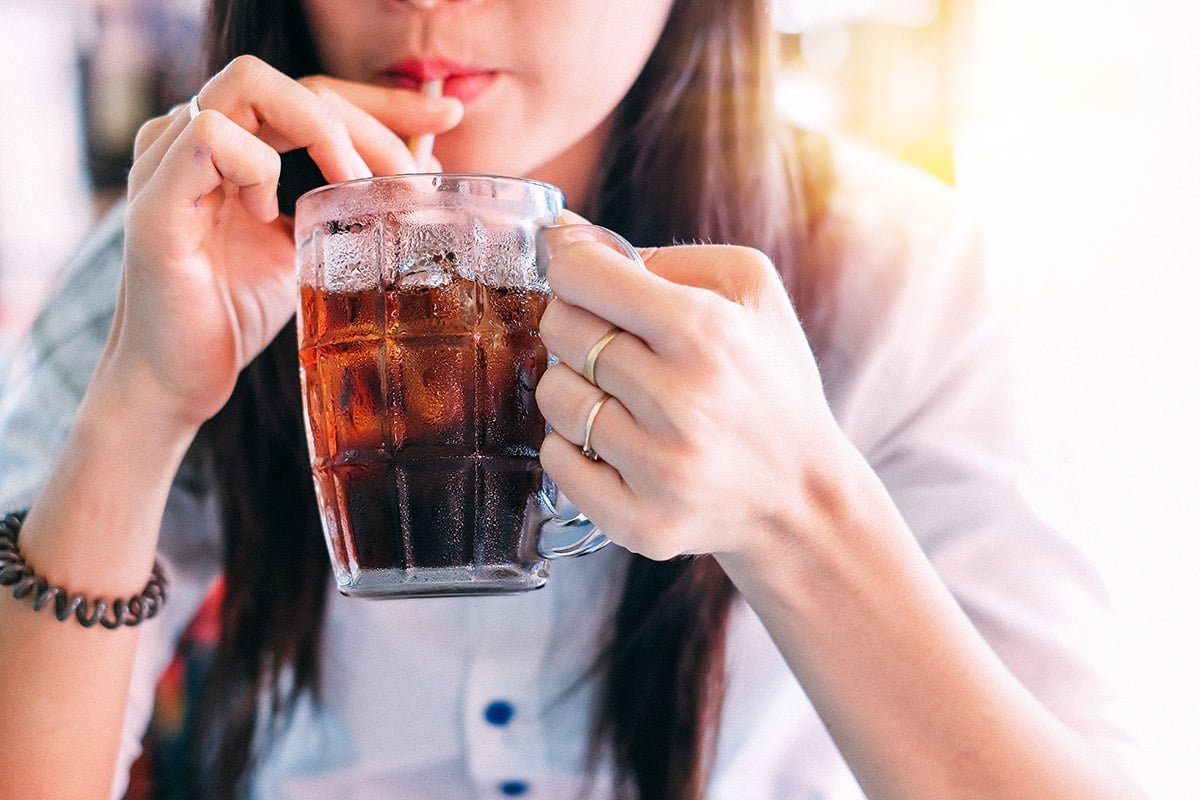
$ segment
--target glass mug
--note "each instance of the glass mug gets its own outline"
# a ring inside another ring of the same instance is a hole
[[[299,294],[298,334],[307,438],[322,523],[338,589],[349,596],[388,597],[503,593],[536,589],[547,581],[549,560],[592,552],[607,544],[607,538],[560,495],[540,467],[538,455],[547,427],[533,397],[536,385],[550,361],[537,326],[551,294],[537,260],[538,231],[553,224],[563,209],[563,193],[551,185],[516,178],[460,174],[422,174],[356,180],[317,188],[298,198],[295,216]]]

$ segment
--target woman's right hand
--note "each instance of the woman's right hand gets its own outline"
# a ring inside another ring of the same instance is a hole
[[[153,563],[169,486],[198,426],[223,406],[241,369],[267,345],[293,314],[296,298],[291,222],[278,216],[275,198],[280,152],[304,147],[330,181],[415,169],[401,136],[442,131],[456,124],[462,112],[459,101],[425,98],[412,91],[344,83],[323,77],[294,81],[253,58],[238,58],[203,87],[194,119],[186,107],[147,123],[139,134],[129,184],[124,265],[112,330],[61,455],[21,529],[21,550],[28,563],[50,583],[90,597],[128,597],[142,590]],[[27,603],[0,597],[0,733],[12,762],[21,764],[0,790],[4,797],[107,797],[111,789],[138,635],[128,630],[98,632],[32,612]]]
[[[127,410],[190,431],[219,410],[231,392],[238,373],[269,343],[296,310],[292,221],[279,215],[276,198],[281,152],[304,147],[329,182],[431,168],[415,164],[402,137],[448,130],[461,119],[462,105],[455,99],[425,97],[413,91],[345,82],[322,76],[294,81],[258,59],[246,55],[233,61],[205,85],[198,96],[199,115],[184,106],[145,124],[138,135],[129,179],[124,272],[110,340],[96,376]]]

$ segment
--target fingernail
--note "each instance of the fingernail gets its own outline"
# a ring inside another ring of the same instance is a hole
[[[551,256],[571,243],[582,241],[599,241],[602,235],[597,227],[590,224],[577,224],[555,225],[544,227],[540,232],[540,239]]]
[[[644,266],[642,259],[636,249],[622,236],[606,228],[590,224],[571,224],[549,226],[540,230],[537,237],[537,263],[539,275],[544,279],[550,261],[556,253],[572,243],[582,241],[598,242],[635,263]]]
[[[539,230],[536,237],[536,253],[538,273],[544,280],[550,260],[559,252],[570,244],[579,241],[600,241],[600,235],[597,228],[589,224],[549,225]]]

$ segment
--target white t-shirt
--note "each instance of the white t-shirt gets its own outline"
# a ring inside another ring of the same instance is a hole
[[[833,189],[818,227],[817,251],[828,294],[805,327],[813,332],[827,398],[841,427],[876,470],[942,579],[1007,666],[1061,719],[1126,759],[1132,750],[1122,726],[1117,694],[1102,668],[1109,618],[1103,587],[1083,557],[1050,528],[1030,500],[1010,395],[1011,369],[1002,325],[989,298],[977,232],[944,186],[925,175],[852,146],[833,148]],[[255,797],[285,800],[316,798],[567,798],[584,789],[583,764],[594,685],[585,676],[620,591],[628,554],[614,545],[586,558],[554,563],[547,588],[520,596],[369,602],[331,593],[324,646],[322,707],[305,703],[256,779]],[[756,798],[862,798],[862,793],[799,685],[754,614],[739,599],[732,610],[727,651],[727,690],[708,795],[713,800]],[[14,364],[0,400],[0,501],[5,509],[27,505],[54,460],[107,333],[120,259],[120,219],[105,222]],[[143,627],[114,798],[121,795],[152,709],[155,681],[172,656],[174,642],[220,567],[215,509],[203,497],[176,487],[164,521],[161,552],[171,569],[171,596],[162,616]],[[603,776],[594,784],[596,798],[606,795]]]

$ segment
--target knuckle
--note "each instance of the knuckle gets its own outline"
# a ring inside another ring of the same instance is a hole
[[[280,154],[272,148],[265,146],[260,149],[262,154],[263,174],[263,178],[264,182],[273,186],[277,183],[282,170],[282,160]]]
[[[706,435],[712,424],[712,418],[703,399],[704,392],[702,391],[699,398],[692,402],[679,404],[672,415],[673,435],[672,447],[676,450],[675,459],[691,464],[700,455]]]
[[[764,294],[772,291],[775,286],[782,288],[779,272],[773,260],[763,251],[752,247],[731,245],[725,247],[730,256],[723,260],[725,279],[723,283],[723,293],[735,307],[753,307],[758,305]]]
[[[319,105],[316,111],[319,130],[323,132],[323,136],[330,142],[340,146],[352,146],[352,138],[348,124],[332,100],[332,94],[318,95]]]
[[[227,77],[235,81],[253,80],[259,78],[267,68],[266,63],[254,55],[244,54],[234,57],[221,72]]]
[[[714,345],[721,341],[736,321],[733,304],[713,291],[699,291],[693,299],[694,306],[679,326],[678,331],[679,340],[687,347],[692,358],[702,358],[714,351]]]
[[[662,540],[655,538],[651,538],[636,547],[637,552],[646,558],[658,562],[665,562],[673,558],[675,554],[673,549],[665,545]]]
[[[773,262],[763,251],[756,248],[745,246],[732,246],[737,252],[738,256],[736,260],[740,267],[747,275],[760,276],[772,275],[777,271]]]
[[[544,470],[552,479],[564,471],[568,465],[572,449],[559,433],[551,431],[545,438],[539,451],[539,460]]]
[[[641,535],[635,535],[627,545],[629,549],[648,559],[661,562],[670,560],[680,553],[680,549],[677,543],[681,537],[679,522],[674,516],[664,510],[646,511],[642,517],[632,522],[634,529]]]
[[[550,367],[545,371],[535,387],[535,399],[544,416],[549,420],[558,417],[557,411],[558,387],[561,383],[560,376],[562,365],[555,365]]]
[[[761,250],[750,246],[736,245],[723,245],[724,257],[723,261],[733,288],[742,290],[741,294],[753,294],[765,282],[777,274],[775,264],[767,254]]]
[[[211,145],[219,135],[225,119],[219,112],[206,109],[201,111],[190,123],[189,135],[200,145]]]
[[[130,167],[127,179],[128,190],[130,191],[131,195],[143,186],[149,178],[152,171],[150,167],[146,165],[142,159],[135,159]]]
[[[300,77],[296,81],[315,94],[320,95],[324,94],[332,90],[331,82],[326,76],[318,74]]]
[[[657,450],[665,456],[656,458],[645,465],[645,469],[656,496],[667,506],[675,506],[678,498],[685,497],[688,492],[690,481],[686,455],[674,446]]]
[[[338,105],[344,102],[343,96],[334,83],[324,76],[312,76],[299,81],[320,103],[323,112],[329,121],[338,120],[340,123],[341,117],[337,110]]]
[[[148,181],[157,169],[157,165],[151,162],[151,158],[138,156],[134,158],[129,170],[127,181],[130,190],[135,190],[141,187]]]
[[[553,350],[552,343],[557,343],[556,337],[565,329],[561,326],[562,316],[565,309],[563,302],[557,298],[553,298],[547,305],[540,319],[539,327],[543,341],[549,349]]]
[[[535,389],[535,399],[543,416],[550,425],[561,432],[572,437],[576,441],[581,441],[587,417],[596,398],[571,390],[576,379],[569,367],[560,363],[548,368],[539,381]]]
[[[163,118],[159,117],[150,120],[141,125],[135,135],[134,144],[134,158],[136,159],[142,155],[162,134],[164,129],[164,122]]]
[[[324,109],[324,117],[322,121],[323,128],[329,132],[330,139],[345,146],[352,146],[352,139],[348,125],[345,121],[333,108],[326,105]]]

